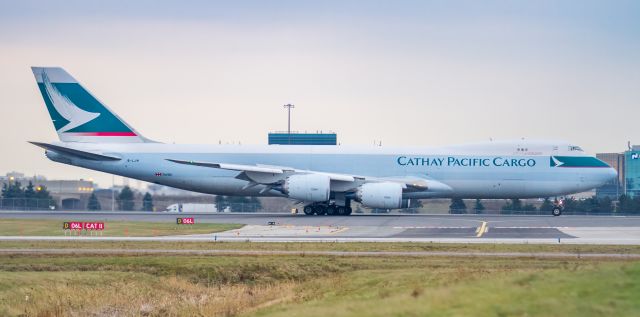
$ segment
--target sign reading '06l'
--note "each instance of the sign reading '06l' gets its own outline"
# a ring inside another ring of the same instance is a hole
[[[64,222],[63,225],[63,229],[66,230],[104,230],[106,225],[102,222]]]
[[[181,224],[195,224],[195,219],[192,217],[188,217],[190,218],[178,218],[176,219],[176,223],[180,225]]]

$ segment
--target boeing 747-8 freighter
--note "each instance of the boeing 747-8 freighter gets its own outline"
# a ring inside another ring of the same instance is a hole
[[[390,209],[406,207],[409,199],[446,198],[527,198],[554,197],[585,191],[602,185],[616,177],[616,171],[605,163],[587,154],[579,147],[570,143],[520,140],[511,142],[490,142],[440,147],[322,146],[278,145],[181,145],[156,142],[144,137],[97,99],[64,70],[57,67],[32,67],[40,91],[59,137],[59,142],[30,142],[45,149],[46,156],[53,161],[192,191],[217,195],[268,196],[285,197],[305,203],[304,212],[309,215],[350,215],[351,201],[356,200],[366,207]],[[553,215],[560,215],[560,209],[554,208]]]

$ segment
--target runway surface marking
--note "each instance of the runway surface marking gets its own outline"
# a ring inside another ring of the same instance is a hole
[[[489,222],[483,221],[481,226],[479,227],[478,228],[476,232],[478,232],[477,233],[476,237],[480,238],[488,230],[487,223]]]
[[[333,235],[344,232],[350,229],[347,227],[342,227],[344,228],[339,228],[335,230],[330,232],[330,234],[335,234]]]
[[[640,254],[610,253],[584,253],[562,252],[471,252],[449,251],[310,251],[262,250],[239,250],[235,249],[227,250],[209,250],[149,249],[63,249],[49,248],[27,249],[0,249],[0,254],[36,254],[59,255],[76,255],[80,254],[89,255],[147,254],[197,255],[264,255],[297,256],[313,255],[324,256],[344,256],[363,257],[388,256],[433,257],[439,256],[458,257],[483,257],[487,258],[504,257],[565,258],[609,258],[640,259]]]

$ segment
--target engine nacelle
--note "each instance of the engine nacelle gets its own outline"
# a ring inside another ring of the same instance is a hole
[[[360,186],[356,193],[356,199],[366,207],[374,208],[393,209],[406,207],[407,203],[403,203],[402,194],[402,185],[397,183],[385,182],[381,183],[367,183]]]
[[[302,201],[323,202],[329,200],[330,190],[330,179],[327,175],[311,174],[306,174],[302,175],[294,175],[287,177],[283,185],[284,193],[288,195],[288,197]]]

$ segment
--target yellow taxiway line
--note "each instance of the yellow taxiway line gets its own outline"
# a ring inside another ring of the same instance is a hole
[[[476,230],[477,234],[478,235],[476,237],[480,238],[487,230],[488,232],[487,224],[489,224],[485,221],[483,221],[481,226]]]

